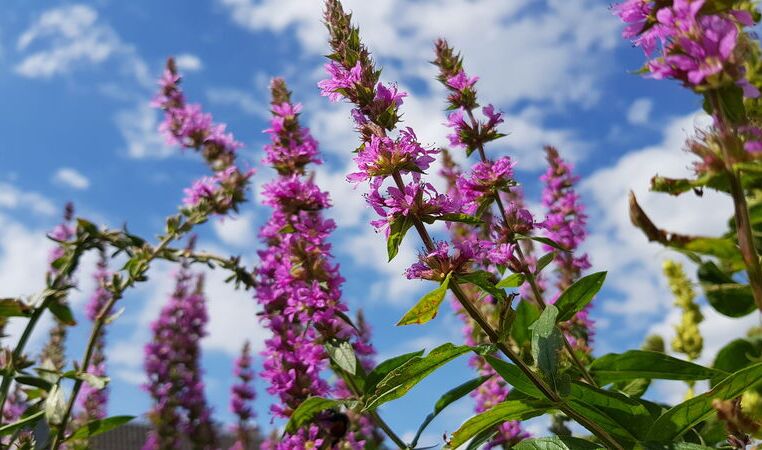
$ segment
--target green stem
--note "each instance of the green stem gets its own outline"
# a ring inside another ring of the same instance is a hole
[[[118,286],[113,286],[112,294],[108,301],[99,312],[94,322],[88,341],[85,353],[79,369],[80,373],[87,373],[93,355],[97,340],[113,306],[122,296],[125,290],[134,285],[138,278],[143,272],[136,276],[130,275],[126,281]],[[57,450],[64,440],[68,421],[71,416],[73,408],[84,381],[78,378],[74,383],[70,397],[67,403],[65,412],[54,436],[51,447],[52,450]],[[168,244],[179,237],[178,233],[171,233],[164,237],[159,244],[145,259],[145,270],[147,270],[149,265]]]
[[[716,91],[712,91],[708,95],[714,111],[721,138],[721,146],[725,166],[730,185],[731,193],[734,204],[734,212],[739,246],[742,257],[747,270],[748,277],[756,304],[759,310],[762,311],[762,268],[760,264],[759,257],[754,246],[753,233],[745,195],[738,171],[733,166],[734,160],[731,150],[740,150],[740,145],[736,132],[728,122],[723,111]]]

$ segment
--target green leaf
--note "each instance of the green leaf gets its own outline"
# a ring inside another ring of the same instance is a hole
[[[446,363],[471,350],[470,346],[456,346],[450,343],[446,343],[432,350],[428,355],[420,357],[413,357],[398,367],[392,370],[382,379],[376,385],[373,392],[370,392],[365,405],[364,410],[376,408],[382,404],[398,398],[404,395],[422,380]]]
[[[505,278],[495,285],[495,287],[500,288],[516,288],[520,286],[524,283],[525,279],[525,275],[518,273],[514,273]]]
[[[30,376],[25,376],[21,375],[23,376],[18,376],[14,379],[16,382],[24,385],[36,387],[45,390],[43,391],[48,391],[52,388],[53,384],[50,382],[42,378]]]
[[[90,421],[80,427],[66,439],[69,441],[74,441],[88,439],[117,428],[129,422],[134,419],[134,416],[114,416],[103,419]]]
[[[468,381],[452,389],[441,396],[435,404],[433,412],[428,415],[419,427],[417,432],[414,438],[409,445],[409,447],[415,447],[422,433],[434,418],[443,410],[452,403],[468,394],[488,380],[492,376],[481,376]]]
[[[516,390],[520,391],[531,397],[538,398],[545,398],[542,393],[527,376],[521,370],[518,366],[509,363],[491,355],[486,355],[485,358],[489,364],[502,378]]]
[[[421,351],[412,352],[387,359],[379,364],[367,375],[365,383],[365,393],[369,393],[373,391],[380,380],[384,378],[390,371],[399,367],[413,358],[420,357],[424,354],[425,350],[419,350]]]
[[[52,389],[49,392],[44,405],[44,410],[45,416],[49,424],[54,425],[59,425],[63,419],[66,407],[66,400],[63,392],[58,385],[54,385]]]
[[[401,216],[401,217],[394,218],[390,224],[390,233],[387,242],[388,260],[390,261],[398,254],[400,246],[407,232],[413,225],[413,219],[409,216]]]
[[[643,404],[620,393],[603,390],[580,382],[571,382],[568,399],[572,400],[572,408],[578,410],[576,402],[584,405],[588,408],[596,411],[598,417],[591,417],[589,411],[582,411],[586,417],[593,419],[597,423],[605,426],[606,431],[610,434],[628,439],[643,440],[654,422],[650,413]],[[602,420],[599,415],[604,416]]]
[[[455,432],[445,448],[452,449],[456,449],[467,442],[473,437],[484,431],[504,422],[514,420],[525,420],[543,413],[549,408],[549,404],[544,402],[515,400],[502,402],[485,412],[477,415],[468,420]]]
[[[746,113],[743,101],[743,89],[733,83],[722,87],[716,90],[719,100],[719,107],[729,121],[735,125],[743,125],[746,120]]]
[[[488,428],[481,432],[477,434],[469,441],[468,445],[465,450],[477,450],[481,448],[481,445],[492,439],[497,433],[497,426]]]
[[[89,385],[97,390],[103,390],[110,381],[110,377],[101,376],[97,376],[93,374],[89,373],[77,373],[76,378],[81,380],[85,382]]]
[[[516,309],[516,314],[513,325],[511,329],[511,335],[518,345],[531,342],[531,331],[529,328],[531,324],[535,322],[540,315],[540,309],[532,303],[526,300],[521,300]]]
[[[712,407],[713,399],[727,400],[737,397],[747,389],[760,382],[762,378],[762,363],[756,363],[729,376],[709,391],[686,401],[668,410],[655,422],[648,436],[649,441],[666,442],[672,441],[680,436],[690,429],[713,415],[715,411]]]
[[[440,306],[444,299],[448,289],[451,275],[448,273],[445,279],[440,286],[421,297],[414,307],[407,312],[399,321],[396,325],[398,326],[414,324],[421,324],[426,323],[436,317]]]
[[[21,300],[13,298],[2,298],[0,301],[0,317],[27,317],[31,315],[32,308]]]
[[[583,439],[566,436],[549,437],[530,439],[526,439],[513,446],[511,450],[594,450],[603,449],[604,447],[589,441]]]
[[[594,360],[590,367],[590,373],[603,385],[613,382],[634,380],[643,378],[649,379],[686,380],[684,381],[711,379],[721,379],[727,376],[725,372],[705,367],[669,356],[663,353],[639,350],[631,350],[621,354],[608,354]]]
[[[758,338],[753,338],[749,339],[736,339],[727,344],[718,352],[713,365],[714,368],[728,373],[732,373],[747,367],[753,363],[761,360],[762,356],[762,339]]]
[[[531,343],[532,355],[537,366],[546,379],[557,389],[559,385],[558,372],[558,354],[563,345],[562,337],[556,325],[556,319],[558,311],[554,305],[547,305],[545,309],[540,316],[530,327],[532,334]]]
[[[700,265],[698,271],[698,277],[706,296],[707,300],[713,308],[722,314],[731,317],[742,317],[756,310],[756,306],[750,286],[737,283],[728,275],[723,272],[712,261],[707,261]]]
[[[575,314],[583,309],[593,298],[601,288],[606,277],[607,272],[598,272],[579,279],[563,292],[554,304],[559,311],[557,321],[560,322],[571,319]]]
[[[439,220],[451,222],[457,222],[475,225],[483,223],[483,221],[477,217],[472,216],[467,214],[459,213],[448,213],[437,217],[436,220]]]
[[[637,378],[632,380],[615,383],[612,387],[614,389],[621,392],[630,397],[639,398],[646,392],[649,387],[651,382],[649,379],[641,378]]]
[[[456,275],[456,280],[459,282],[467,282],[473,284],[478,287],[484,292],[499,300],[505,300],[507,297],[504,291],[496,286],[495,282],[496,280],[496,276],[490,272],[481,270],[478,271]]]
[[[661,192],[676,196],[696,189],[700,189],[706,187],[721,191],[728,191],[727,177],[723,174],[707,174],[695,179],[677,179],[659,176],[654,176],[651,180],[651,190],[655,192]]]
[[[714,256],[723,260],[736,260],[741,261],[741,255],[734,240],[725,238],[701,237],[696,237],[687,242],[682,248],[689,251],[710,256]]]
[[[536,265],[535,272],[533,273],[538,274],[548,265],[555,259],[557,253],[554,251],[541,256]]]
[[[18,421],[0,426],[0,436],[5,436],[9,435],[22,428],[35,422],[41,418],[46,413],[41,410],[20,419]]]
[[[49,303],[49,309],[54,316],[61,322],[66,325],[71,326],[77,325],[73,315],[73,314],[69,306],[62,302],[55,300]]]
[[[333,408],[343,404],[337,400],[318,397],[309,397],[298,406],[294,411],[285,427],[285,433],[292,434],[311,421],[319,413],[327,409]]]
[[[326,351],[331,360],[340,368],[351,375],[356,375],[356,368],[357,358],[355,354],[354,349],[348,341],[344,340],[333,339],[325,343]]]

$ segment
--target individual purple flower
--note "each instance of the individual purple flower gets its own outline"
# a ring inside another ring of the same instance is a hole
[[[347,69],[340,64],[335,62],[328,63],[324,66],[326,71],[331,77],[331,78],[318,82],[318,86],[321,90],[321,95],[328,97],[330,101],[335,102],[339,101],[345,95],[342,91],[352,88],[361,81],[362,71],[361,61],[357,61],[353,68]]]
[[[495,161],[478,162],[469,173],[458,178],[456,184],[465,212],[473,214],[481,207],[497,198],[500,192],[506,192],[517,183],[513,179],[513,168],[515,164],[511,161],[510,157],[503,157]]]
[[[457,74],[447,79],[447,85],[455,90],[462,91],[473,87],[479,79],[479,76],[469,77],[466,75],[465,71],[461,70]]]
[[[380,179],[374,179],[371,192],[367,195],[366,200],[380,217],[370,223],[379,231],[384,231],[385,235],[389,237],[390,227],[393,222],[402,218],[410,218],[417,217],[423,220],[431,220],[459,211],[457,202],[447,195],[438,193],[432,184],[414,181],[406,185],[401,190],[395,186],[387,186],[385,195],[380,192]]]
[[[442,281],[450,273],[454,274],[466,273],[470,271],[472,263],[484,260],[484,252],[486,243],[475,239],[458,240],[453,245],[446,241],[441,241],[436,244],[435,250],[419,255],[419,260],[406,270],[405,274],[408,279],[423,279],[437,281]]]
[[[175,290],[156,321],[152,325],[153,339],[146,345],[144,365],[148,381],[145,387],[155,404],[149,413],[152,428],[143,450],[181,448],[185,435],[198,449],[217,450],[217,440],[210,409],[205,399],[200,362],[200,341],[206,334],[207,313],[203,293],[203,278],[198,275],[193,291],[191,284],[193,278],[185,266],[177,273]]]
[[[359,171],[351,174],[346,178],[350,181],[356,183],[369,180],[376,177],[385,178],[390,176],[397,172],[401,173],[420,172],[426,171],[435,160],[433,156],[439,151],[426,149],[419,144],[412,129],[406,128],[400,132],[400,137],[396,141],[386,137],[372,136],[368,144],[358,154],[354,159],[357,164]]]

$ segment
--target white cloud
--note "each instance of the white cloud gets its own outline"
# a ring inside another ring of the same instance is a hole
[[[213,224],[213,228],[217,237],[226,244],[238,247],[245,247],[251,245],[255,240],[256,236],[253,227],[253,222],[254,218],[252,212],[246,212],[234,217],[226,217],[219,220],[214,220]]]
[[[26,192],[19,189],[12,184],[0,182],[0,208],[12,209],[21,208],[26,208],[38,214],[50,216],[56,214],[57,210],[53,203],[48,199],[40,194],[33,192]]]
[[[651,113],[653,106],[653,100],[646,98],[639,98],[634,101],[629,108],[626,116],[628,123],[635,125],[641,125],[649,123]]]
[[[379,2],[346,0],[345,5],[360,26],[364,40],[374,54],[393,63],[386,65],[401,69],[403,75],[422,78],[432,86],[433,68],[426,63],[432,58],[432,42],[439,37],[447,37],[465,54],[468,71],[481,76],[480,91],[492,101],[506,106],[521,100],[544,100],[553,103],[575,102],[588,105],[598,97],[597,79],[606,72],[606,56],[616,43],[618,25],[607,9],[592,0],[572,3],[560,0],[551,0],[542,5],[526,0],[507,2],[499,0],[432,0],[413,2],[398,0]],[[322,23],[322,2],[305,2],[301,0],[217,0],[229,11],[234,22],[247,29],[294,33],[307,53],[325,53],[327,36]],[[511,79],[506,89],[506,73]],[[591,66],[604,70],[590,71]]]
[[[177,68],[181,71],[189,72],[193,72],[201,70],[203,68],[203,64],[200,58],[196,55],[188,53],[184,53],[176,56],[175,60]]]
[[[209,88],[206,92],[207,99],[212,103],[223,105],[231,105],[236,107],[245,113],[265,118],[269,118],[269,104],[265,101],[256,99],[251,92],[245,90],[228,87],[217,87],[215,88]]]
[[[147,103],[139,103],[132,109],[120,110],[115,117],[115,121],[127,145],[126,151],[127,155],[135,159],[152,158],[165,158],[175,153],[175,149],[167,145],[164,139],[158,132],[159,118],[161,113]]]
[[[654,320],[662,318],[671,307],[672,299],[663,279],[660,261],[667,258],[683,260],[678,254],[654,243],[648,243],[644,235],[630,223],[628,211],[628,193],[632,188],[644,209],[660,227],[681,233],[716,235],[723,231],[732,212],[732,204],[727,197],[708,189],[701,198],[691,194],[676,197],[649,192],[650,178],[657,174],[676,177],[690,176],[691,155],[681,150],[686,138],[696,126],[707,122],[704,115],[691,114],[669,122],[665,130],[663,143],[627,153],[611,166],[597,170],[582,183],[581,190],[590,203],[589,208],[591,234],[585,246],[596,269],[609,271],[606,287],[613,293],[599,299],[597,307],[614,315],[611,320],[617,323],[624,321],[623,329],[646,331]]]
[[[53,177],[53,182],[79,190],[84,190],[89,188],[90,182],[88,178],[75,169],[66,167],[64,167],[57,170]]]

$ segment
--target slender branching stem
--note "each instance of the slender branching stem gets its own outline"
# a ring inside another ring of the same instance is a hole
[[[758,310],[762,311],[762,269],[757,252],[754,246],[753,234],[745,195],[738,170],[734,166],[733,152],[741,151],[736,132],[726,118],[716,91],[710,91],[709,96],[721,140],[720,144],[723,154],[723,158],[731,192],[730,193],[734,203],[734,213],[739,246],[742,257],[747,270],[748,278]]]

